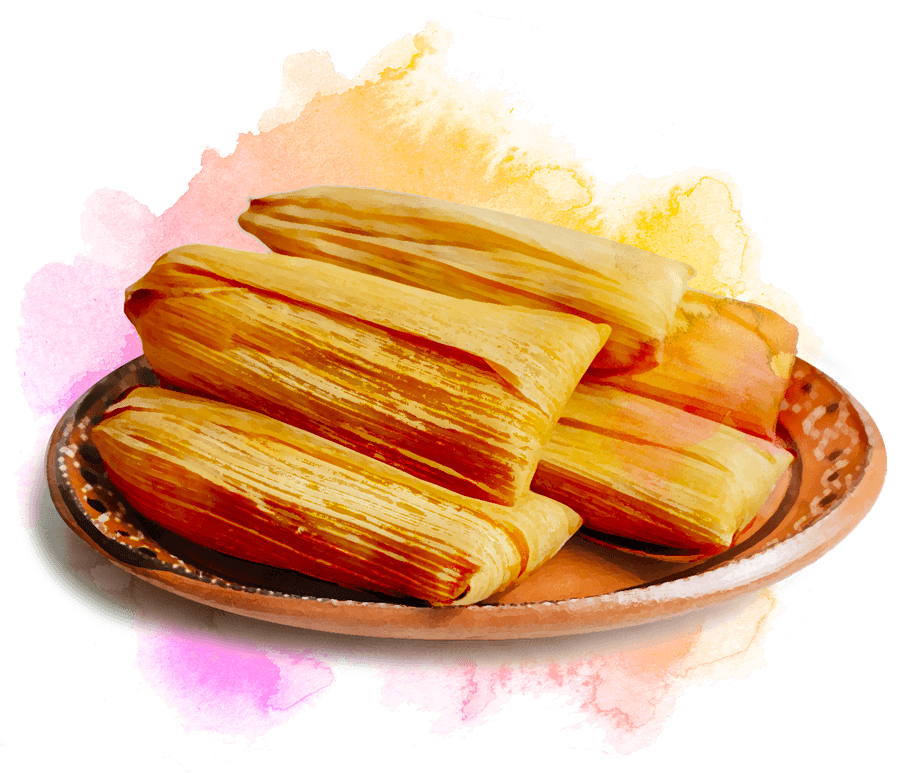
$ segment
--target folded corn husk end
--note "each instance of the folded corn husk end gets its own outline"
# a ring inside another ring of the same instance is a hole
[[[775,440],[778,416],[794,365],[798,335],[797,328],[775,312],[758,305],[689,289],[680,303],[658,367],[645,372],[606,376],[602,382],[639,395],[650,397],[751,434]]]
[[[550,560],[579,529],[583,523],[582,518],[572,509],[552,499],[529,492],[510,512],[496,511],[492,513],[496,523],[507,533],[521,533],[519,553],[526,553],[528,558],[520,567],[520,573],[515,576],[508,576],[498,586],[495,579],[500,573],[500,564],[478,570],[472,578],[466,591],[463,595],[451,602],[451,606],[462,606],[482,601],[499,592],[506,590],[529,575]]]
[[[549,441],[532,484],[532,489],[574,507],[582,516],[588,529],[640,542],[708,553],[724,551],[753,519],[793,459],[792,453],[780,446],[661,403],[607,386],[586,387],[582,384],[571,399]]]
[[[115,485],[139,512],[177,534],[207,547],[242,559],[293,570],[348,587],[420,599],[434,606],[473,604],[509,586],[553,556],[582,523],[580,517],[564,505],[530,492],[515,507],[507,508],[460,495],[418,479],[392,467],[271,418],[225,404],[156,387],[137,387],[113,405],[91,434]]]

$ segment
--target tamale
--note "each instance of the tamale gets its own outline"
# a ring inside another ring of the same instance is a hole
[[[773,443],[653,400],[608,386],[579,386],[570,400],[547,445],[532,484],[532,490],[573,507],[584,520],[587,529],[645,543],[712,554],[730,547],[736,535],[753,519],[794,457],[789,451]]]
[[[774,439],[777,419],[793,367],[798,339],[798,329],[775,312],[758,305],[688,289],[679,305],[672,328],[666,339],[660,366],[642,373],[616,375],[602,379],[604,383],[641,395],[654,398],[690,412],[759,436]]]
[[[569,508],[530,492],[512,509],[459,495],[331,442],[258,413],[156,387],[138,387],[112,406],[91,434],[114,485],[140,513],[181,536],[230,556],[299,572],[348,587],[419,599],[433,605],[469,605],[504,589],[553,556],[580,525],[580,518]]]
[[[157,261],[147,275],[127,290],[125,310],[142,339],[145,355],[156,372],[170,385],[264,413],[342,444],[460,493],[510,505],[527,491],[543,445],[573,389],[609,333],[609,328],[567,314],[502,306],[452,298],[315,261],[197,245],[171,251]]]
[[[602,371],[645,370],[658,364],[661,346],[693,269],[685,264],[591,234],[504,213],[412,195],[364,188],[324,186],[253,199],[238,223],[276,252],[319,260],[460,298],[571,313],[612,326],[611,336],[591,368]]]

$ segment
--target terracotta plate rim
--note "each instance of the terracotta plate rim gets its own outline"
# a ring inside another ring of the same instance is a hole
[[[824,373],[800,359],[796,362],[830,383],[849,401],[864,427],[867,459],[854,485],[833,502],[826,513],[799,532],[752,555],[740,557],[697,574],[604,594],[563,600],[510,603],[484,603],[467,607],[434,609],[390,603],[291,595],[263,588],[225,587],[217,582],[194,579],[170,570],[138,565],[115,557],[102,543],[103,535],[88,533],[74,517],[77,498],[57,468],[61,440],[71,428],[85,403],[99,396],[103,383],[126,368],[137,367],[140,358],[125,364],[87,390],[61,417],[51,436],[47,454],[47,476],[52,499],[63,520],[97,552],[126,571],[170,592],[212,607],[276,623],[334,633],[389,638],[447,640],[539,638],[593,632],[658,621],[726,601],[770,585],[807,566],[836,545],[853,530],[872,507],[885,481],[886,454],[882,437],[870,415],[850,394]]]

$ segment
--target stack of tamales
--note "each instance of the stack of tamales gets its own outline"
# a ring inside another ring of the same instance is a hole
[[[439,605],[475,603],[505,589],[552,557],[583,522],[590,530],[709,554],[726,548],[753,517],[792,457],[771,440],[792,363],[797,333],[778,316],[757,307],[685,291],[692,270],[684,264],[587,234],[490,211],[397,193],[330,186],[254,200],[239,222],[274,252],[260,254],[196,245],[170,251],[126,293],[126,312],[141,336],[146,357],[167,388],[137,388],[112,407],[93,435],[113,481],[137,509],[178,534],[224,553],[345,585]]]

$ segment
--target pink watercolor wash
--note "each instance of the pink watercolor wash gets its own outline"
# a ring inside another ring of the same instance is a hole
[[[289,655],[239,647],[195,635],[173,633],[143,634],[139,639],[137,666],[154,691],[169,705],[177,710],[185,728],[190,731],[212,731],[228,735],[243,735],[253,740],[287,721],[318,693],[330,685],[334,678],[332,671],[325,663],[308,654]]]

